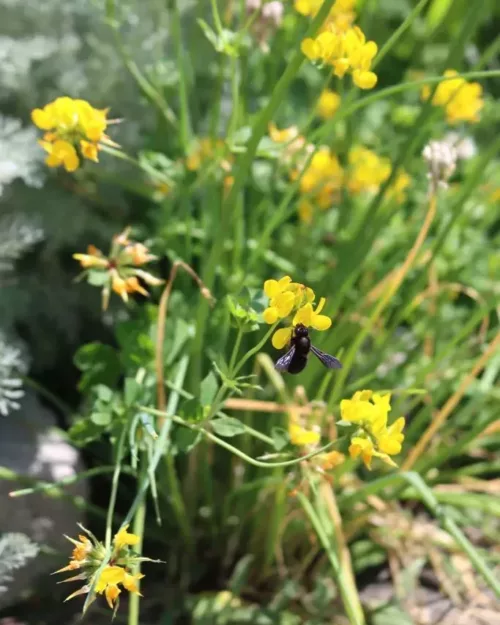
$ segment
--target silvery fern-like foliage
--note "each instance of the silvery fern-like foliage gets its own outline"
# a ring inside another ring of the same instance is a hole
[[[30,560],[37,556],[39,549],[38,545],[30,540],[25,534],[14,532],[10,532],[2,535],[0,539],[0,593],[5,593],[8,589],[7,584],[13,580],[12,572],[24,566]]]
[[[26,359],[21,348],[7,341],[6,337],[0,331],[0,415],[6,416],[10,411],[20,409],[19,401],[23,396],[22,380],[19,376],[24,375],[28,369]]]
[[[40,187],[43,181],[40,168],[40,164],[43,159],[43,153],[37,142],[37,132],[33,127],[23,128],[20,121],[9,117],[0,116],[0,198],[5,187],[16,179],[21,179],[29,186]],[[3,255],[0,249],[0,259]],[[3,63],[0,59],[0,68]]]
[[[43,238],[43,230],[23,216],[17,217],[9,215],[0,218],[0,286],[2,281],[2,273],[8,272],[13,270],[15,261],[21,257],[29,248],[38,242]]]

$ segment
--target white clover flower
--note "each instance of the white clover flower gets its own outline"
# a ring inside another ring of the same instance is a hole
[[[448,187],[447,181],[455,171],[458,157],[457,151],[451,144],[444,140],[439,141],[431,141],[424,147],[422,155],[428,166],[429,170],[427,176],[430,179],[431,191],[435,191],[439,187],[444,188]]]

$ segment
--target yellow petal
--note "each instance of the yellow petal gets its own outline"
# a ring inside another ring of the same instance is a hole
[[[314,314],[312,320],[311,326],[315,329],[319,331],[324,331],[330,328],[332,324],[331,318],[324,315],[318,315]]]
[[[293,322],[294,327],[295,325],[302,324],[306,326],[310,328],[313,315],[313,311],[311,303],[307,303],[298,310],[294,317]]]
[[[126,573],[123,582],[123,586],[130,592],[140,594],[137,582],[145,576],[143,574],[139,573],[133,575]]]
[[[31,118],[34,124],[39,128],[43,130],[49,130],[54,127],[53,118],[52,116],[48,114],[45,110],[37,108],[33,110],[31,114]]]
[[[316,313],[314,314],[320,314],[323,309],[326,302],[326,300],[323,296],[322,298],[320,298],[319,302],[314,312]]]
[[[266,309],[265,309],[263,313],[263,317],[264,321],[268,324],[272,324],[276,322],[279,318],[278,308],[274,307],[270,307]]]
[[[304,55],[311,60],[317,60],[320,56],[320,47],[313,38],[305,38],[301,43],[301,50]]]
[[[129,524],[120,529],[118,533],[115,535],[114,540],[115,547],[119,549],[120,548],[125,545],[133,546],[139,543],[140,537],[134,534],[127,531]]]
[[[113,584],[117,584],[123,582],[124,577],[126,573],[125,569],[119,566],[113,566],[107,565],[103,570],[98,580],[97,587],[102,587],[102,585]]]
[[[320,434],[316,432],[308,430],[296,424],[290,423],[288,429],[290,438],[290,442],[294,445],[298,446],[313,445],[318,443],[320,439]]]
[[[295,298],[294,293],[287,291],[282,293],[275,298],[275,303],[278,310],[279,318],[283,318],[288,316],[291,312],[294,306]]]
[[[276,280],[271,279],[264,282],[264,293],[268,296],[266,297],[272,298],[274,297],[281,292],[280,290],[278,281]]]
[[[112,609],[114,608],[114,604],[116,601],[121,591],[116,585],[110,585],[105,589],[105,594],[106,600],[110,608]]]
[[[376,86],[377,80],[377,75],[373,72],[369,71],[355,70],[352,75],[354,84],[362,89],[371,89]]]
[[[292,335],[293,331],[291,326],[287,328],[281,328],[277,330],[274,334],[272,338],[272,345],[277,349],[282,349],[290,342]]]

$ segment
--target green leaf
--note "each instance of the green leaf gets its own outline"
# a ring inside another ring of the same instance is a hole
[[[340,420],[336,422],[336,425],[342,427],[349,427],[353,425],[351,422],[344,420]]]
[[[203,32],[205,36],[208,40],[214,47],[217,51],[221,51],[219,40],[218,36],[207,23],[204,19],[199,18],[197,21]]]
[[[199,431],[195,431],[185,427],[179,426],[174,431],[172,437],[172,442],[177,452],[182,453],[186,453],[190,451],[198,444],[201,439],[201,434]]]
[[[103,286],[109,283],[110,279],[109,271],[104,270],[90,269],[87,273],[87,282],[94,286]]]
[[[107,386],[103,384],[99,384],[94,387],[93,391],[97,394],[97,398],[104,403],[108,403],[112,400],[113,396],[113,391]]]
[[[288,433],[285,429],[278,427],[272,427],[271,432],[271,437],[273,441],[274,448],[278,451],[280,451],[284,448],[289,444],[289,437]]]
[[[110,346],[95,342],[83,345],[76,353],[74,357],[74,363],[83,373],[79,383],[79,390],[84,391],[98,383],[111,387],[115,386],[118,380],[121,370],[121,366],[119,356],[116,350]]]
[[[200,402],[202,406],[211,406],[216,395],[219,385],[216,376],[212,370],[204,379],[201,383],[200,390]]]
[[[126,378],[124,385],[124,399],[125,405],[130,406],[137,402],[141,395],[142,389],[143,387],[133,378]]]
[[[100,438],[103,432],[103,427],[97,425],[89,418],[83,418],[76,421],[71,427],[68,432],[69,437],[74,444],[79,447],[83,447]]]
[[[263,194],[271,193],[274,169],[272,163],[267,161],[257,160],[252,165],[252,177],[256,186]]]
[[[245,428],[243,424],[239,420],[232,417],[223,416],[212,420],[210,423],[215,433],[223,437],[232,437],[241,434],[245,432]]]
[[[98,426],[105,427],[109,425],[112,417],[110,412],[95,412],[90,415],[90,418],[93,423]]]

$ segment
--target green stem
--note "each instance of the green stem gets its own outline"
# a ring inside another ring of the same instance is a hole
[[[63,494],[61,487],[65,487],[85,479],[104,474],[116,471],[116,466],[111,465],[107,466],[96,467],[67,477],[55,482],[42,482],[36,481],[36,484],[32,487],[13,491],[9,493],[9,497],[15,498],[33,494],[39,492],[49,492]],[[130,467],[122,467],[121,470],[128,473],[133,473]],[[23,480],[25,477],[16,475],[18,479]],[[0,479],[2,479],[1,471],[0,473]]]
[[[116,448],[116,457],[115,466],[112,479],[111,491],[110,496],[106,520],[105,541],[105,546],[107,550],[111,547],[112,530],[113,516],[116,503],[117,493],[125,444],[125,440],[128,433],[128,420],[127,423],[123,425]]]
[[[420,0],[420,1],[409,14],[401,24],[384,44],[378,53],[372,65],[372,70],[376,67],[388,53],[404,33],[412,24],[416,18],[422,11],[430,0]]]
[[[57,408],[64,414],[68,416],[72,414],[73,410],[70,406],[41,384],[32,378],[28,376],[22,376],[22,380],[23,384],[32,388],[43,397],[47,399]]]
[[[179,88],[180,110],[180,125],[179,132],[183,153],[187,154],[191,138],[191,128],[189,108],[189,102],[186,77],[186,68],[184,58],[184,50],[182,41],[181,24],[178,0],[172,0],[172,33],[179,72]]]
[[[272,333],[273,333],[279,322],[277,322],[271,326],[271,327],[258,344],[248,351],[245,355],[236,366],[233,373],[236,377],[237,374],[248,360],[258,352],[261,351],[260,350],[268,340]]]
[[[143,541],[146,513],[146,502],[143,500],[138,508],[134,518],[133,529],[133,533],[139,537],[139,541],[134,547],[134,552],[140,557],[142,553]],[[128,615],[128,625],[139,625],[140,599],[140,579],[136,580],[138,592],[136,593],[130,593]],[[141,570],[141,562],[137,561],[133,567],[132,573],[135,575],[140,574]],[[145,458],[143,458],[143,462],[145,463]]]
[[[235,342],[231,356],[230,361],[229,367],[229,371],[231,376],[233,375],[233,371],[243,336],[243,332],[241,326],[238,330],[237,336]]]
[[[298,492],[297,498],[312,524],[330,562],[343,602],[343,603],[350,625],[364,625],[364,618],[358,607],[359,601],[355,601],[351,592],[350,586],[340,566],[340,563],[334,548],[316,511],[311,503],[302,492]]]
[[[116,46],[126,67],[137,83],[143,93],[158,109],[168,124],[175,127],[177,122],[175,115],[164,99],[162,94],[156,89],[142,73],[135,62],[131,59],[121,39],[119,28],[119,24],[115,17],[115,4],[114,0],[106,0],[106,19],[114,34]]]

